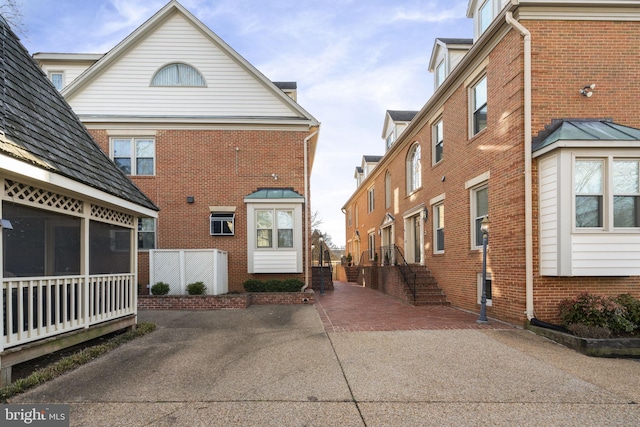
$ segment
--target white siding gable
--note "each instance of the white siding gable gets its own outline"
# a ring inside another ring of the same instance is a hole
[[[180,13],[174,13],[130,48],[77,91],[72,92],[68,97],[68,101],[78,115],[137,116],[257,117],[302,117],[254,74],[232,57],[219,45]],[[186,63],[197,69],[204,77],[207,83],[207,87],[151,87],[150,82],[157,69],[174,62]]]

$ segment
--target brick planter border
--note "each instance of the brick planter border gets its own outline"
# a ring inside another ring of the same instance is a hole
[[[253,304],[258,305],[279,305],[302,304],[315,304],[315,298],[314,293],[311,289],[303,292],[248,293],[217,295],[163,295],[159,296],[147,295],[138,295],[138,310],[207,310],[230,309],[245,309]]]
[[[640,338],[620,338],[594,339],[582,338],[562,332],[531,325],[529,324],[526,328],[537,334],[545,337],[588,356],[601,357],[629,357],[636,358],[640,357]]]

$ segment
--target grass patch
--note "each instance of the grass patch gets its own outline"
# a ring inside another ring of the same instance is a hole
[[[127,342],[150,333],[156,329],[156,324],[149,322],[142,322],[137,324],[136,330],[126,332],[118,335],[103,343],[82,349],[71,355],[63,358],[49,365],[35,371],[25,378],[21,378],[0,389],[0,402],[6,403],[7,399],[45,382],[55,378],[88,362]]]

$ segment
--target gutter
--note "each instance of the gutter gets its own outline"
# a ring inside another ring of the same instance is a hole
[[[534,318],[533,297],[533,260],[532,199],[532,101],[531,40],[531,33],[515,19],[511,11],[508,11],[505,16],[507,24],[518,31],[524,37],[524,155],[525,169],[524,173],[525,177],[525,279],[526,301],[526,309],[525,313],[529,321]],[[517,0],[514,2],[511,3],[517,4]]]
[[[303,145],[304,143],[304,186],[305,220],[305,232],[304,255],[306,260],[305,264],[305,278],[304,285],[301,290],[303,293],[309,286],[309,274],[310,262],[309,255],[310,257],[309,245],[310,223],[310,216],[309,195],[308,148],[309,140],[318,134],[320,130],[316,130],[304,138]]]

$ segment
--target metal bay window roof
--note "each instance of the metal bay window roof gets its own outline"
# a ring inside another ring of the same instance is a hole
[[[245,201],[266,200],[298,199],[299,201],[303,201],[304,197],[295,191],[291,188],[259,188],[258,190],[250,194],[245,197]]]
[[[630,127],[614,123],[609,119],[563,119],[555,121],[543,131],[539,133],[538,137],[533,139],[532,150],[535,152],[548,147],[559,141],[635,141],[640,142],[640,129]]]

